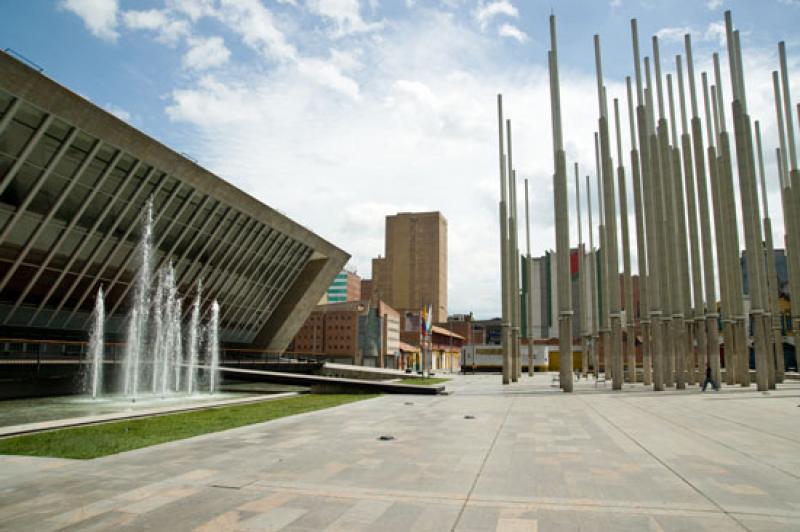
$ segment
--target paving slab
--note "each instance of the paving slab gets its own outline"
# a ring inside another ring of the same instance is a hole
[[[735,386],[704,394],[695,389],[655,393],[641,385],[627,385],[621,393],[585,380],[577,381],[574,394],[564,394],[550,386],[550,376],[540,374],[503,388],[499,375],[456,376],[446,384],[449,396],[403,396],[391,395],[87,461],[0,456],[0,530],[330,530],[482,530],[800,530],[800,383],[793,381],[765,394]]]

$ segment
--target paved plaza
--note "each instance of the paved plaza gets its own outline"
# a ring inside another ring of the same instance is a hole
[[[719,392],[672,391],[656,394],[638,385],[619,392],[581,380],[571,396],[558,392],[544,374],[503,389],[498,375],[457,376],[448,385],[449,396],[388,396],[88,461],[0,456],[0,530],[79,530],[329,530],[432,530],[800,530],[800,381],[790,381],[769,394],[727,386]]]

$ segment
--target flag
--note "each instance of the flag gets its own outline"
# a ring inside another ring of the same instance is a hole
[[[432,320],[433,316],[432,309],[431,305],[428,305],[426,316],[426,332],[430,334],[432,327]]]
[[[580,267],[579,264],[579,250],[570,250],[570,270],[572,278],[576,278],[579,272]]]

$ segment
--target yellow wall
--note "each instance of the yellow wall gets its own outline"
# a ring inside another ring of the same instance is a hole
[[[551,351],[549,354],[549,358],[548,371],[560,371],[560,362],[559,351]],[[581,369],[582,365],[582,352],[573,352],[573,370]]]

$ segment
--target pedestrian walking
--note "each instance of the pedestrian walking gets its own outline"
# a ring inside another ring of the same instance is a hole
[[[710,366],[707,366],[705,379],[702,386],[702,392],[705,392],[707,387],[710,382],[715,391],[719,391],[719,385],[712,380],[712,375]]]

